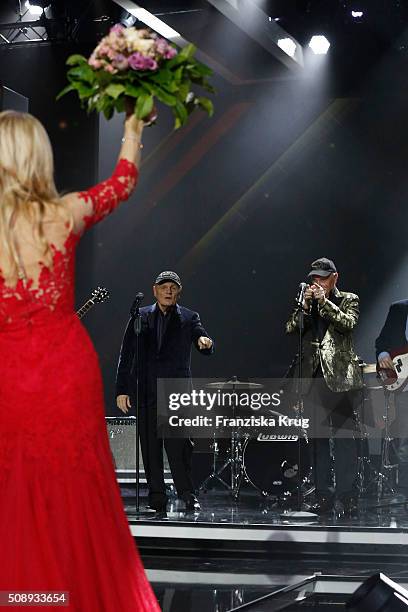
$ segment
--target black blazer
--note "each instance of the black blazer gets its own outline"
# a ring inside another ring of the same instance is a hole
[[[408,312],[408,300],[402,300],[391,304],[386,320],[378,338],[375,343],[376,353],[377,358],[380,353],[384,351],[388,352],[403,347],[407,344],[406,333],[406,327]]]
[[[157,304],[140,308],[142,323],[142,329],[139,339],[139,396],[141,405],[155,402],[156,396],[157,378],[184,378],[191,379],[191,347],[193,343],[202,355],[211,355],[214,351],[214,341],[211,349],[199,350],[198,345],[198,339],[202,336],[209,337],[201,322],[198,313],[177,304],[169,322],[161,343],[160,351],[158,350],[155,323]],[[134,318],[130,318],[122,342],[117,372],[116,385],[116,396],[123,394],[134,397],[136,386],[136,362],[135,358],[136,340],[134,329]]]

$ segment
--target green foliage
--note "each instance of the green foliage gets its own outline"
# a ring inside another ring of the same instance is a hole
[[[212,116],[214,109],[211,100],[196,93],[197,86],[213,94],[215,90],[208,80],[212,73],[211,69],[194,59],[196,49],[194,45],[189,44],[182,49],[171,60],[164,60],[159,69],[155,71],[137,71],[129,70],[112,74],[102,69],[96,70],[91,67],[85,57],[79,54],[71,55],[66,62],[70,68],[67,73],[68,85],[58,94],[57,99],[72,91],[76,91],[83,106],[90,112],[95,111],[102,112],[107,119],[111,118],[114,112],[124,112],[126,98],[134,100],[135,113],[140,120],[146,117],[153,111],[156,100],[171,108],[175,119],[175,130],[186,123],[190,114],[197,108],[202,109]]]

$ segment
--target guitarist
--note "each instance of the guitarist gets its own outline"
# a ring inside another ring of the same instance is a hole
[[[395,366],[390,353],[400,348],[406,353],[408,341],[408,300],[401,300],[391,304],[385,323],[375,343],[377,361],[380,373],[383,369],[385,376],[387,370],[395,370]],[[396,416],[391,426],[391,433],[394,437],[393,446],[398,466],[397,492],[401,501],[408,499],[408,414],[406,414],[406,407],[408,396],[402,391],[394,393]],[[408,386],[404,386],[404,391],[408,391]]]

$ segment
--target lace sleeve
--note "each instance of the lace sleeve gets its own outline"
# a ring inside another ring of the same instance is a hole
[[[74,232],[81,233],[108,215],[118,206],[121,201],[127,200],[134,189],[136,185],[138,177],[138,171],[136,166],[131,162],[125,159],[120,159],[117,164],[112,176],[108,179],[87,190],[66,196],[67,202],[73,215],[74,221]]]

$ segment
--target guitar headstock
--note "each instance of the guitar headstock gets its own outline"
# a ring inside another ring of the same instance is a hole
[[[106,288],[102,287],[97,287],[97,288],[93,290],[91,299],[96,303],[101,303],[109,299],[110,295],[109,291]]]

